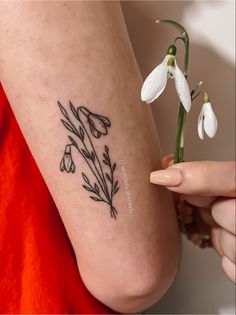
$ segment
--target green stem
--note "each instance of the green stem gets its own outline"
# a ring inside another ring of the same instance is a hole
[[[178,122],[176,138],[175,149],[175,156],[174,163],[179,163],[184,161],[184,128],[186,119],[186,115],[187,113],[182,103],[180,103],[178,118]],[[167,23],[172,25],[181,33],[185,48],[184,63],[184,74],[187,80],[188,65],[189,59],[189,37],[187,32],[183,26],[176,22],[171,20],[161,20],[157,22],[163,23]]]

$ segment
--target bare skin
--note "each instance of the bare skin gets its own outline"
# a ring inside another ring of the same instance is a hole
[[[89,291],[98,299],[113,309],[124,313],[140,311],[155,303],[166,291],[174,279],[178,264],[180,243],[178,226],[171,194],[161,187],[155,187],[149,183],[149,173],[153,170],[161,168],[159,146],[149,107],[140,101],[140,91],[142,80],[131,46],[120,7],[118,2],[51,2],[0,2],[0,78],[20,127],[39,168],[55,201],[75,251],[79,270],[83,280]],[[116,220],[110,216],[109,208],[106,204],[92,200],[83,186],[82,172],[92,175],[84,159],[72,148],[75,167],[75,173],[60,172],[60,164],[68,138],[68,131],[61,123],[62,114],[57,104],[58,99],[68,111],[70,99],[76,107],[83,105],[94,113],[108,117],[111,123],[108,134],[97,139],[93,138],[98,155],[101,156],[106,144],[109,148],[112,159],[117,164],[116,175],[120,188],[113,200],[118,213]],[[132,198],[132,207],[127,198],[127,190]]]
[[[211,229],[211,239],[216,250],[222,258],[222,268],[229,279],[236,284],[236,223],[235,219],[236,213],[236,203],[235,198],[236,194],[235,169],[235,162],[231,161],[211,161],[187,162],[173,165],[173,155],[171,154],[163,158],[163,165],[168,172],[162,171],[158,171],[151,173],[150,179],[152,183],[166,186],[167,189],[175,193],[175,199],[182,195],[187,202],[195,206],[199,207],[199,211],[203,222],[208,224]],[[160,174],[163,178],[162,183],[160,181]]]

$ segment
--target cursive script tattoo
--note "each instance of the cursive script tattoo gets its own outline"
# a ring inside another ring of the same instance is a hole
[[[113,205],[113,200],[114,196],[119,190],[118,180],[115,179],[114,174],[117,165],[111,161],[109,149],[107,145],[104,146],[104,150],[101,160],[96,150],[96,142],[100,137],[108,134],[108,128],[111,127],[111,121],[106,117],[90,112],[86,107],[82,106],[76,108],[71,102],[69,103],[70,107],[69,113],[58,100],[58,105],[63,116],[62,122],[64,126],[71,134],[67,136],[71,142],[65,146],[64,154],[60,164],[60,168],[61,172],[65,171],[68,172],[75,173],[76,169],[72,156],[72,148],[74,147],[79,154],[85,161],[90,171],[90,175],[86,175],[83,171],[81,174],[84,182],[82,186],[87,191],[90,193],[90,198],[95,201],[99,202],[103,202],[109,205],[110,213],[112,218],[116,219],[118,213],[116,209]]]

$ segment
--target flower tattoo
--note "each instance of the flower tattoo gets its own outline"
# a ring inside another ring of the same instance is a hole
[[[71,150],[71,145],[66,145],[64,154],[60,164],[60,170],[63,172],[65,169],[67,173],[71,172],[74,173],[75,171],[75,165],[72,159]]]
[[[67,111],[58,100],[58,105],[63,117],[61,120],[64,126],[73,136],[69,135],[68,136],[70,143],[65,146],[64,154],[60,163],[60,169],[62,173],[64,170],[68,173],[75,173],[75,164],[72,157],[72,147],[74,147],[86,163],[91,175],[92,175],[93,181],[83,172],[81,173],[84,183],[83,188],[90,193],[90,197],[92,200],[106,203],[109,206],[111,218],[117,219],[118,212],[117,211],[113,204],[113,200],[114,196],[119,190],[118,180],[115,179],[114,173],[116,169],[116,164],[111,161],[109,148],[106,144],[104,147],[104,151],[102,155],[102,159],[99,157],[95,149],[95,146],[97,139],[108,134],[108,128],[111,127],[111,122],[107,117],[93,113],[83,106],[76,108],[70,101],[70,117]]]
[[[87,120],[89,124],[90,130],[92,134],[95,138],[100,138],[101,135],[107,135],[108,131],[108,127],[112,126],[111,125],[110,120],[107,118],[103,116],[94,114],[95,113],[90,112],[84,107],[80,107],[80,111],[87,117]]]

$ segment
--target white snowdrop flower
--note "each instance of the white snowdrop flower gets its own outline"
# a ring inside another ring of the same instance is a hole
[[[204,102],[200,113],[198,119],[198,134],[200,138],[200,139],[204,139],[204,130],[208,137],[212,138],[214,137],[216,133],[218,128],[218,124],[216,116],[213,110],[207,93],[205,93],[204,96]]]
[[[167,49],[167,54],[161,64],[158,65],[148,76],[145,80],[142,87],[141,92],[141,99],[147,103],[151,103],[152,102],[159,97],[164,90],[166,86],[168,78],[175,79],[175,87],[180,100],[184,107],[187,112],[189,112],[191,105],[191,99],[190,90],[185,76],[177,64],[175,56],[176,54],[176,46],[172,45]]]

